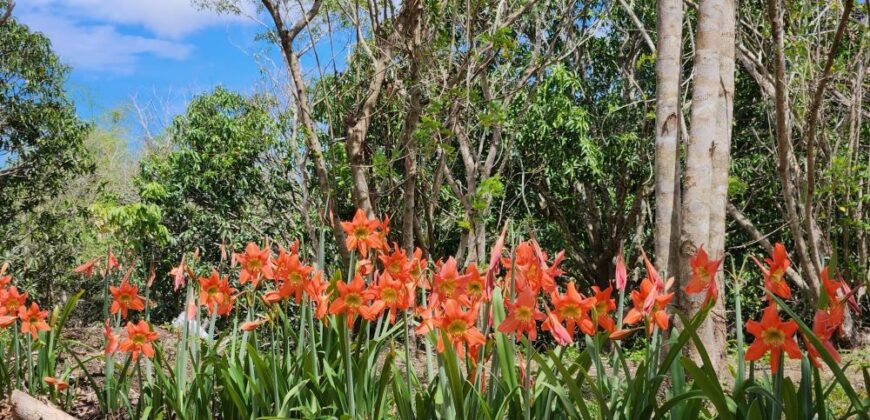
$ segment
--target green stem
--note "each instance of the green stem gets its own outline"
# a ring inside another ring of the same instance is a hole
[[[351,344],[351,336],[350,329],[347,325],[346,319],[347,315],[340,318],[340,320],[343,324],[344,334],[343,351],[346,379],[349,408],[351,418],[356,418],[355,400],[354,391],[354,385],[352,369],[352,364],[350,348]]]
[[[414,390],[412,387],[412,381],[411,377],[412,373],[412,367],[410,353],[410,325],[407,310],[403,312],[405,336],[404,348],[405,346],[406,381],[408,389],[411,412],[413,412],[414,402]]]

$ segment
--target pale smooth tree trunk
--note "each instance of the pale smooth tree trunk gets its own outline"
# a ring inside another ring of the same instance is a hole
[[[679,222],[679,180],[677,175],[679,166],[680,112],[680,83],[683,0],[658,0],[657,27],[658,31],[656,71],[655,192],[656,204],[655,238],[656,268],[669,277],[676,267],[671,266],[671,258],[678,242]]]
[[[690,136],[686,152],[686,168],[683,184],[680,256],[680,271],[679,294],[691,277],[690,259],[701,246],[709,247],[713,162],[711,157],[714,139],[718,138],[720,128],[719,120],[723,106],[720,71],[721,18],[725,0],[701,0],[696,35],[696,49],[694,67],[694,82],[692,100]],[[720,361],[725,348],[724,343],[716,343],[714,317],[708,317],[698,330],[698,334],[710,356],[711,360]],[[703,293],[692,296],[681,296],[680,303],[684,312],[691,316],[699,311],[704,299]],[[692,346],[688,346],[687,351],[694,360],[699,361],[697,350]],[[721,366],[713,366],[719,371]]]
[[[720,100],[717,123],[717,136],[713,138],[712,159],[712,178],[710,203],[710,225],[709,240],[706,248],[710,258],[721,259],[725,254],[727,194],[730,164],[730,151],[733,117],[733,104],[735,60],[735,34],[736,12],[735,0],[722,0],[722,6],[719,44]],[[720,264],[720,269],[715,278],[720,296],[710,314],[710,321],[712,325],[712,342],[708,343],[708,347],[724,348],[727,339],[726,332],[727,327],[725,305],[725,277]],[[726,352],[714,352],[720,356],[719,361],[711,356],[711,362],[721,367],[727,364]]]

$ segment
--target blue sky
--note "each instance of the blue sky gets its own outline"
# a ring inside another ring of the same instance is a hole
[[[266,28],[250,17],[256,13],[252,6],[244,12],[249,16],[229,16],[198,10],[186,0],[28,0],[18,2],[14,13],[20,21],[51,38],[55,52],[72,68],[68,82],[68,89],[75,101],[79,115],[90,120],[97,120],[108,112],[128,104],[135,95],[140,102],[159,101],[166,112],[181,113],[189,97],[220,85],[245,93],[252,93],[263,80],[254,54],[265,54],[280,64],[280,57],[276,50],[255,39],[256,34]]]

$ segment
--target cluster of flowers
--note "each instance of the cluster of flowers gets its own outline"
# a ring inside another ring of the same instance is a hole
[[[50,312],[41,309],[36,302],[31,302],[28,308],[27,301],[28,293],[19,291],[17,287],[12,284],[12,276],[5,275],[8,265],[4,264],[0,271],[0,328],[8,328],[15,325],[21,334],[29,334],[32,340],[38,340],[40,331],[49,331],[50,328],[46,320]],[[61,391],[68,387],[67,383],[52,377],[45,377],[45,381]]]
[[[745,354],[746,361],[756,361],[769,352],[772,372],[778,370],[782,353],[793,359],[801,359],[801,351],[794,337],[798,329],[797,323],[793,320],[784,321],[780,318],[776,302],[768,298],[768,305],[764,310],[760,321],[749,320],[746,324],[746,329],[756,337]],[[821,273],[820,296],[813,320],[812,331],[836,361],[840,362],[840,357],[830,340],[836,331],[842,334],[846,303],[857,313],[861,313],[853,294],[858,290],[852,290],[841,277],[830,279],[829,268],[825,267]],[[764,285],[767,292],[785,299],[791,298],[791,291],[785,279],[785,275],[791,265],[785,247],[780,243],[776,243],[772,257],[765,260],[765,264],[755,260],[764,277]],[[814,365],[819,366],[819,352],[806,335],[801,334],[809,357]]]
[[[109,318],[104,321],[104,334],[107,342],[104,354],[109,355],[118,352],[129,353],[133,360],[137,360],[141,354],[149,358],[154,357],[154,349],[152,343],[157,337],[157,333],[153,331],[148,322],[142,319],[137,322],[128,320],[130,311],[145,311],[146,301],[140,294],[138,286],[133,285],[128,281],[132,272],[132,266],[124,275],[118,286],[109,286],[109,291],[113,298],[110,310],[111,314],[119,317],[126,322],[123,336],[115,331]],[[121,273],[122,268],[113,252],[109,250],[103,275],[106,277],[115,272]],[[77,273],[89,277],[93,276],[100,258],[93,258],[73,270]],[[152,275],[148,280],[149,288],[154,279]]]
[[[549,332],[560,345],[569,345],[578,331],[590,336],[602,331],[616,341],[642,329],[651,335],[655,328],[666,331],[670,325],[667,308],[673,297],[673,277],[665,282],[644,253],[646,275],[630,294],[632,306],[622,321],[625,326],[643,325],[619,330],[612,314],[617,309],[612,290],[624,291],[627,283],[626,268],[621,254],[617,259],[614,283],[603,290],[593,285],[591,296],[584,296],[571,281],[561,291],[555,280],[564,273],[559,267],[565,255],[561,252],[551,261],[535,240],[519,243],[512,258],[502,258],[505,231],[493,247],[488,267],[483,271],[472,263],[461,271],[455,258],[435,262],[432,277],[424,274],[427,264],[418,248],[410,255],[396,244],[388,245],[389,220],[371,219],[359,209],[351,222],[342,222],[347,248],[358,255],[350,283],[338,278],[331,288],[322,271],[301,262],[298,240],[287,249],[279,245],[277,256],[273,257],[271,247],[248,243],[243,253],[233,254],[230,267],[240,266],[239,283],[257,289],[261,283],[275,286],[261,294],[262,301],[269,305],[291,300],[313,304],[315,317],[326,323],[330,314],[342,316],[350,328],[358,317],[373,321],[388,311],[391,324],[400,315],[414,314],[421,319],[415,333],[422,335],[434,334],[439,352],[449,343],[462,358],[467,353],[476,365],[479,349],[488,341],[479,327],[493,327],[493,317],[489,306],[495,286],[506,291],[507,317],[495,328],[500,332],[535,341],[538,329]],[[746,360],[756,360],[770,351],[772,369],[777,369],[781,349],[791,357],[800,357],[800,351],[793,337],[798,327],[794,321],[782,322],[772,299],[760,322],[749,321],[745,327],[757,338],[746,353]],[[830,280],[827,267],[822,274],[822,298],[814,319],[814,332],[833,355],[837,354],[829,340],[842,326],[845,302],[854,303],[853,294],[842,279]],[[198,277],[198,302],[190,304],[187,313],[189,320],[201,305],[212,315],[229,316],[239,293],[213,268],[210,277]],[[125,323],[126,335],[122,341],[106,319],[107,354],[118,351],[130,353],[135,360],[141,353],[150,358],[155,354],[152,344],[157,335],[144,320]],[[710,260],[702,246],[690,260],[691,276],[684,290],[689,295],[704,294],[704,305],[712,305],[718,297],[716,275],[722,260]],[[10,325],[7,314],[17,311],[26,331],[35,335],[38,330],[48,328],[44,321],[46,315],[34,303],[28,311],[22,306],[26,297],[1,279],[3,288],[0,294],[0,324]],[[776,244],[772,259],[766,259],[766,266],[756,261],[763,271],[766,289],[785,299],[791,295],[784,278],[790,263],[782,244]],[[109,287],[113,298],[111,313],[126,320],[130,311],[142,311],[147,303],[128,280],[129,270],[118,287]],[[184,276],[196,278],[183,259],[169,274],[175,278],[176,290],[185,284]],[[251,331],[269,321],[263,317],[241,324],[242,330]],[[75,269],[81,274],[92,275],[96,259]],[[106,272],[121,269],[110,251]],[[808,343],[807,350],[816,364],[818,352]],[[421,306],[416,305],[418,291],[423,297]]]

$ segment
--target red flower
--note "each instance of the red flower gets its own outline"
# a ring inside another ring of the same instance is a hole
[[[198,280],[200,287],[199,298],[200,304],[205,306],[210,314],[217,313],[221,315],[226,315],[222,313],[222,309],[228,313],[229,309],[235,289],[230,287],[227,277],[220,277],[217,271],[213,269],[209,278],[201,277]]]
[[[377,312],[370,307],[366,305],[371,299],[365,291],[365,284],[361,276],[356,275],[351,283],[347,284],[343,281],[339,280],[336,284],[336,289],[339,293],[339,297],[331,303],[329,310],[330,314],[344,314],[346,318],[347,327],[352,327],[357,314],[368,320],[372,320],[377,316]]]
[[[114,299],[111,308],[111,313],[114,314],[120,311],[123,317],[127,318],[128,314],[128,310],[133,310],[140,311],[144,310],[145,306],[144,300],[138,295],[138,287],[130,285],[127,275],[122,280],[120,287],[110,286],[110,292]]]
[[[19,307],[23,306],[28,296],[26,292],[21,294],[15,286],[11,286],[8,288],[0,291],[0,315],[17,314]]]
[[[611,333],[615,330],[615,322],[609,314],[616,309],[616,305],[615,300],[610,298],[612,291],[612,287],[609,287],[602,291],[596,286],[592,286],[593,294],[594,292],[593,303],[590,313],[592,321],[604,330]]]
[[[110,325],[109,320],[105,320],[104,327],[104,335],[106,339],[106,346],[103,352],[107,355],[117,352],[120,346],[119,337],[113,330]]]
[[[22,323],[21,326],[21,333],[30,333],[34,340],[38,338],[39,331],[49,331],[50,327],[45,321],[48,315],[48,311],[40,311],[39,307],[34,301],[28,310],[23,306],[18,307],[18,316]]]
[[[131,353],[132,360],[137,360],[142,353],[148,358],[151,358],[155,355],[152,343],[157,337],[157,333],[151,330],[149,324],[141,319],[136,325],[129,321],[126,325],[127,336],[119,347],[120,351]]]
[[[315,316],[320,320],[324,320],[327,314],[329,306],[329,296],[327,292],[328,283],[322,279],[322,272],[318,272],[304,285],[304,291],[315,304],[316,308]]]
[[[116,269],[120,271],[121,268],[119,263],[111,249],[110,248],[108,252],[107,263],[107,273],[111,272],[111,271]]]
[[[594,298],[585,298],[576,289],[573,281],[568,283],[565,294],[561,295],[556,291],[551,292],[551,303],[553,307],[554,314],[559,323],[564,322],[568,333],[572,336],[575,334],[577,325],[579,324],[584,333],[590,334],[594,334],[594,325],[589,316],[589,312],[592,308],[594,303]],[[552,328],[551,323],[546,321],[542,329],[549,330]]]
[[[813,334],[821,341],[822,345],[837,363],[841,362],[841,357],[833,345],[830,340],[833,334],[839,327],[838,323],[830,321],[831,315],[829,312],[820,309],[816,311],[813,321]],[[817,367],[822,367],[818,360],[821,354],[817,349],[810,341],[806,335],[802,333],[802,337],[804,341],[808,356],[812,363]]]
[[[624,324],[629,325],[634,324],[642,320],[647,321],[647,330],[648,334],[652,334],[653,327],[657,326],[662,330],[667,330],[669,323],[668,313],[664,310],[673,297],[673,293],[663,294],[664,290],[658,290],[655,286],[653,281],[648,277],[642,280],[639,290],[632,290],[630,296],[632,302],[634,306],[628,313],[623,321]]]
[[[271,264],[271,251],[267,248],[260,249],[254,242],[249,242],[246,246],[244,254],[236,254],[236,259],[242,267],[242,270],[239,277],[239,283],[244,284],[251,280],[255,289],[262,278],[273,279],[274,276]]]
[[[783,299],[788,299],[791,295],[791,291],[785,280],[784,276],[790,265],[790,263],[783,243],[776,243],[774,249],[772,257],[765,260],[769,267],[764,267],[757,259],[753,258],[756,264],[763,272],[765,284],[765,288]]]
[[[433,283],[434,283],[432,299],[443,301],[449,299],[456,299],[465,292],[467,276],[460,276],[457,266],[457,261],[452,256],[443,264],[441,264],[440,268],[434,276]]]
[[[525,333],[531,342],[536,340],[536,322],[546,318],[538,308],[535,294],[530,289],[526,289],[519,294],[514,302],[508,305],[509,313],[499,326],[498,331],[505,333],[515,333],[517,340],[520,340],[522,334]]]
[[[747,330],[756,337],[744,356],[747,361],[759,360],[765,353],[770,352],[771,371],[776,372],[779,366],[781,351],[785,352],[791,359],[801,359],[801,352],[793,336],[798,328],[797,324],[792,320],[784,322],[780,319],[775,305],[769,304],[764,311],[760,322],[749,320],[746,324]]]
[[[94,269],[95,265],[99,258],[95,258],[90,260],[75,268],[74,271],[75,273],[82,274],[89,278],[93,276]]]
[[[280,248],[278,257],[275,261],[275,268],[274,272],[276,280],[280,280],[280,285],[276,293],[271,291],[273,298],[277,297],[280,301],[294,295],[297,304],[300,302],[305,284],[314,268],[302,264],[298,254],[289,254]]]
[[[383,310],[388,309],[390,310],[389,322],[394,324],[397,312],[407,310],[411,305],[411,300],[413,296],[413,289],[409,290],[408,286],[404,283],[392,277],[388,272],[385,272],[378,277],[377,283],[371,286],[365,293],[367,298],[374,301],[371,305],[371,310],[375,312],[374,317],[380,314]]]
[[[369,249],[379,249],[384,247],[381,234],[378,230],[382,224],[376,219],[368,219],[366,212],[358,208],[351,222],[341,222],[341,225],[346,235],[346,247],[350,250],[358,250],[360,254],[363,258],[367,258]]]
[[[444,343],[445,338],[450,341],[456,352],[460,357],[464,357],[466,347],[470,349],[485,343],[485,338],[481,332],[476,328],[474,324],[477,314],[477,309],[476,305],[464,311],[460,302],[454,299],[448,299],[444,304],[444,310],[434,321],[435,327],[436,325],[440,332],[436,350],[443,352],[445,348]]]
[[[42,380],[53,387],[58,391],[62,391],[67,390],[69,386],[67,382],[61,379],[55,378],[56,377],[45,376]]]
[[[712,302],[715,302],[718,297],[718,289],[715,278],[717,272],[722,259],[710,261],[707,254],[704,250],[702,245],[691,259],[690,262],[692,273],[691,277],[685,288],[686,294],[694,294],[706,292],[704,304],[706,305]]]

